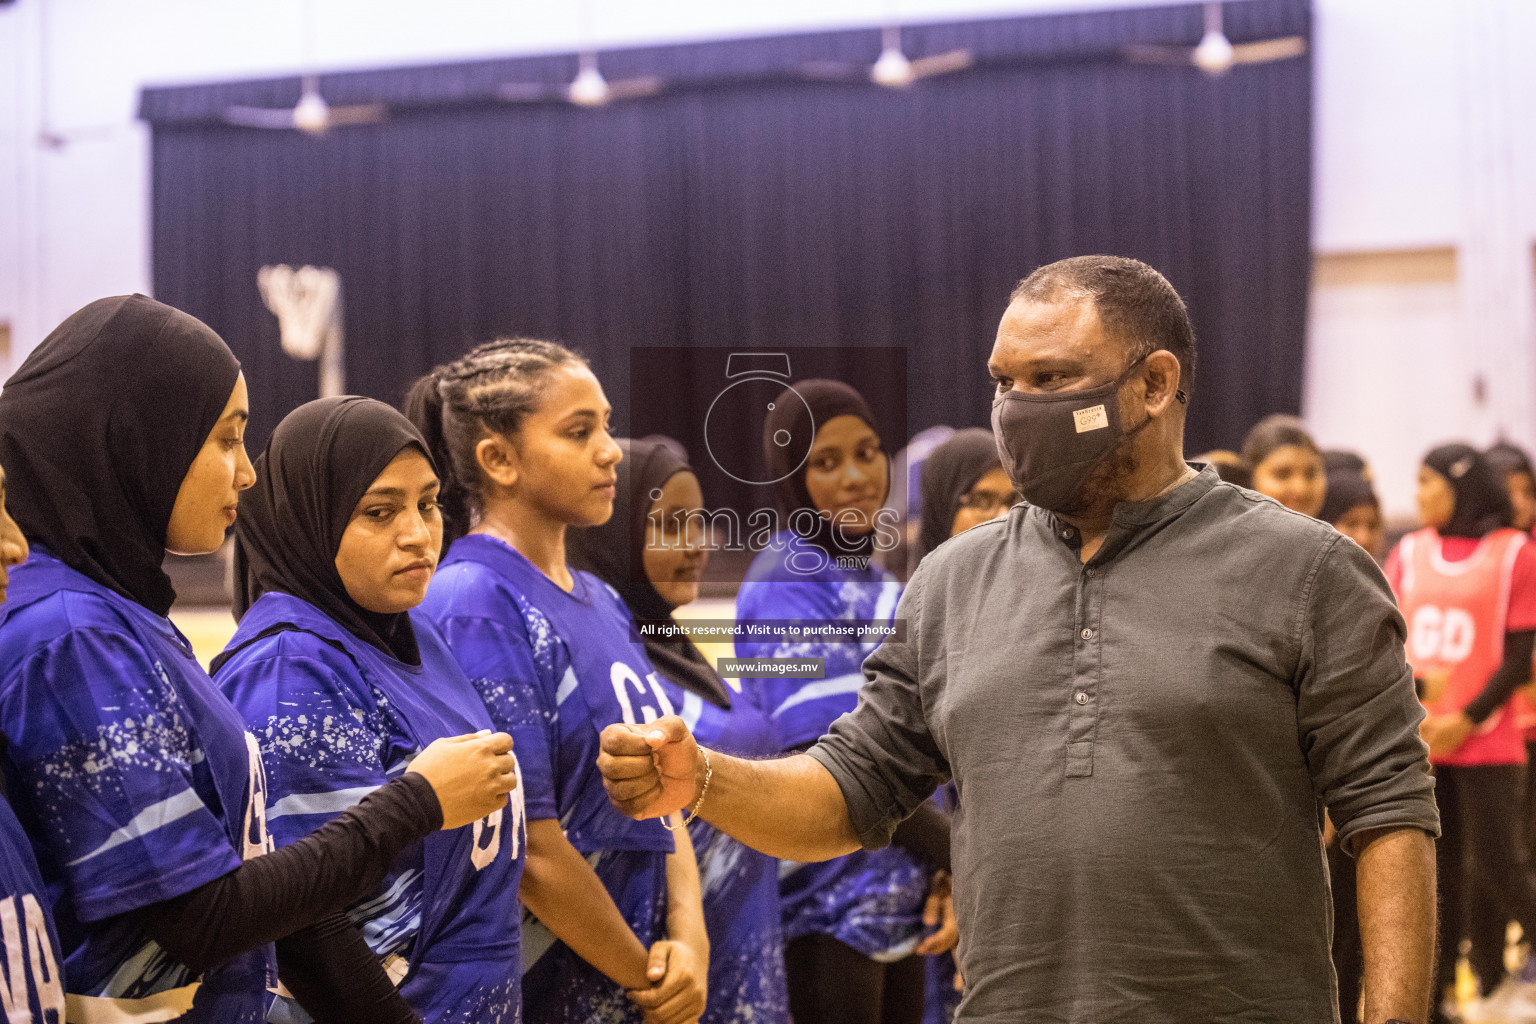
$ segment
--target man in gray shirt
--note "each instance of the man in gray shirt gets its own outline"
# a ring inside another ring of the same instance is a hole
[[[1433,950],[1435,802],[1400,618],[1384,578],[1363,550],[1325,525],[1187,465],[1181,456],[1186,391],[1194,371],[1194,343],[1183,301],[1150,266],[1114,257],[1084,257],[1044,267],[1020,284],[1000,325],[989,367],[998,385],[993,420],[1005,466],[1029,504],[953,539],[925,559],[899,604],[909,632],[868,657],[860,702],[808,754],[757,763],[699,751],[680,719],[606,729],[599,763],[615,805],[638,818],[686,810],[769,855],[809,861],[888,844],[895,825],[948,778],[960,789],[952,839],[966,1022],[1329,1022],[1338,1020],[1330,953],[1331,905],[1319,824],[1325,806],[1357,866],[1368,1024],[1427,1019]]]

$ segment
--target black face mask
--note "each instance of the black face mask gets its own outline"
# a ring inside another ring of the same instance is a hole
[[[1053,511],[1069,509],[1080,499],[1082,488],[1092,471],[1125,438],[1133,436],[1153,422],[1150,416],[1128,432],[1121,428],[1118,391],[1145,359],[1145,355],[1131,364],[1116,380],[1088,390],[1033,395],[1010,390],[995,398],[992,409],[992,425],[1001,462],[1015,486],[1028,503]]]

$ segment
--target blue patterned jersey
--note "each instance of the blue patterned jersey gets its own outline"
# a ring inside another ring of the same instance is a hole
[[[778,886],[778,860],[754,850],[696,818],[689,827],[699,867],[705,921],[710,940],[707,1007],[700,1024],[732,1024],[744,1020],[759,1024],[789,1024]],[[758,758],[777,753],[775,734],[768,717],[743,694],[735,693],[729,711],[690,692],[681,692],[678,712],[702,745],[733,755]]]
[[[0,1018],[11,1024],[64,1024],[63,957],[48,909],[50,902],[37,867],[31,846],[8,802],[0,797]]]
[[[922,936],[921,914],[928,886],[927,872],[901,849],[890,848],[859,852],[818,864],[780,863],[781,912],[786,941],[808,934],[829,934],[869,957],[894,960],[910,953]],[[737,620],[809,619],[887,623],[893,620],[901,585],[876,564],[863,569],[841,568],[795,534],[783,530],[754,560],[737,597]],[[803,747],[821,737],[837,717],[853,710],[864,682],[862,662],[877,644],[787,640],[767,642],[736,641],[736,654],[742,658],[824,658],[824,679],[743,678],[743,686],[773,722],[781,751]]]
[[[873,562],[865,569],[843,569],[791,531],[780,531],[753,560],[736,600],[738,622],[766,619],[796,619],[891,622],[901,593],[901,584]],[[824,658],[824,679],[745,678],[742,683],[774,721],[781,749],[799,748],[820,738],[834,719],[854,708],[863,685],[862,661],[878,644],[779,640],[764,642],[738,640],[735,647],[740,658]],[[799,571],[807,566],[820,566],[811,572]]]
[[[278,846],[297,842],[406,769],[411,759],[434,740],[492,728],[486,710],[429,620],[413,615],[421,663],[413,667],[358,639],[313,605],[288,594],[266,593],[249,608],[229,646],[235,652],[215,677],[257,738],[269,781],[268,825]],[[348,911],[375,952],[387,960],[397,956],[410,966],[401,983],[401,993],[427,1024],[516,1024],[520,1019],[519,907],[516,898],[526,848],[521,793],[515,790],[508,806],[471,825],[436,833],[404,853],[378,891],[354,904]],[[285,997],[281,1018],[307,1020],[298,1005]],[[296,628],[273,632],[283,622]]]
[[[272,849],[265,827],[265,781],[255,739],[194,658],[191,646],[169,621],[64,565],[39,546],[12,574],[8,600],[0,609],[0,728],[11,740],[5,763],[18,816],[26,826],[50,894],[62,949],[66,992],[82,1014],[217,1024],[256,1024],[263,1019],[274,977],[271,946],[250,950],[196,978],[126,917],[124,913],[180,895],[236,869],[244,859]]]
[[[572,845],[587,857],[632,929],[646,947],[664,937],[666,902],[665,856],[676,848],[672,837],[657,820],[636,822],[612,808],[596,767],[601,728],[618,721],[643,722],[673,712],[679,692],[657,678],[640,644],[629,642],[629,610],[613,590],[586,572],[575,572],[575,590],[567,594],[509,545],[486,535],[470,535],[454,543],[433,581],[422,610],[433,619],[487,707],[495,724],[513,735],[522,766],[529,820],[557,819]],[[640,1021],[640,1015],[621,989],[577,957],[535,919],[524,916],[524,1014],[530,1022]]]

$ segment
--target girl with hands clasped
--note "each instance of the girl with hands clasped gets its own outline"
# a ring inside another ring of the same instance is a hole
[[[496,724],[514,735],[523,772],[530,848],[519,896],[531,914],[523,920],[524,1014],[532,1022],[645,1021],[649,1024],[685,1024],[703,1013],[709,957],[694,850],[686,831],[628,819],[610,807],[595,765],[601,728],[615,722],[647,722],[676,709],[683,695],[657,674],[630,635],[631,615],[612,588],[566,563],[566,529],[601,524],[612,515],[620,450],[608,433],[609,406],[587,363],[561,345],[516,339],[487,344],[418,381],[407,400],[408,413],[429,444],[444,482],[440,497],[450,536],[468,530],[448,550],[423,607],[440,629]]]
[[[215,666],[214,678],[257,736],[269,785],[268,823],[275,842],[281,847],[299,838],[431,753],[428,743],[482,744],[492,722],[478,696],[430,622],[411,612],[422,600],[438,560],[443,522],[436,506],[440,486],[424,442],[401,413],[378,401],[355,397],[321,399],[295,409],[274,430],[235,532],[239,628]],[[339,965],[353,979],[348,1006],[372,1020],[513,1024],[520,1019],[520,958],[516,891],[523,864],[522,792],[490,808],[444,799],[445,829],[400,857],[387,878],[336,923],[336,942],[346,945],[348,961]],[[488,748],[498,756],[474,768],[517,779],[510,738],[499,734]],[[290,960],[279,947],[279,969],[286,975]]]
[[[351,977],[333,969],[344,957],[342,909],[377,887],[401,853],[464,813],[489,814],[512,787],[505,737],[484,737],[430,747],[404,776],[371,793],[354,792],[336,820],[275,853],[267,829],[267,781],[256,739],[193,656],[191,645],[165,616],[176,595],[160,566],[166,552],[205,553],[218,549],[254,476],[242,442],[249,402],[240,366],[218,335],[194,318],[141,295],[95,301],[67,319],[39,346],[0,392],[0,449],[12,512],[31,545],[30,557],[9,576],[8,602],[0,608],[0,728],[8,739],[0,770],[52,893],[64,956],[64,995],[70,1020],[141,1020],[251,1024],[265,1021],[276,981],[272,944],[306,949],[283,978],[295,993],[331,993],[337,1013],[315,1013],[327,1022],[395,1020],[345,1002]]]
[[[697,599],[701,574],[707,561],[703,494],[696,474],[666,438],[618,439],[625,456],[617,466],[618,488],[613,517],[604,525],[571,532],[571,560],[616,590],[638,621],[676,626],[673,611]],[[708,1008],[700,1024],[789,1024],[789,1015],[778,885],[779,863],[696,819],[688,828],[698,858],[705,922],[711,943]],[[677,712],[702,741],[717,749],[751,758],[777,753],[775,733],[770,719],[743,694],[738,682],[723,680],[693,641],[680,631],[675,635],[646,637],[644,653],[664,681],[675,684],[683,694]]]

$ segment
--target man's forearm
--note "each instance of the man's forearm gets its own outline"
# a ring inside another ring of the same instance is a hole
[[[1427,1019],[1434,976],[1435,908],[1435,860],[1433,839],[1421,829],[1409,828],[1376,830],[1356,836],[1358,908],[1364,957],[1364,988],[1366,1000],[1366,1024],[1376,1024],[1393,1019],[1419,1024]],[[1454,949],[1441,955],[1455,955]]]
[[[805,754],[761,761],[736,758],[711,750],[708,756],[713,771],[699,815],[721,831],[770,856],[799,861],[821,861],[850,853],[860,848],[840,787],[824,766]],[[702,756],[699,761],[699,786],[703,785],[704,769]]]

